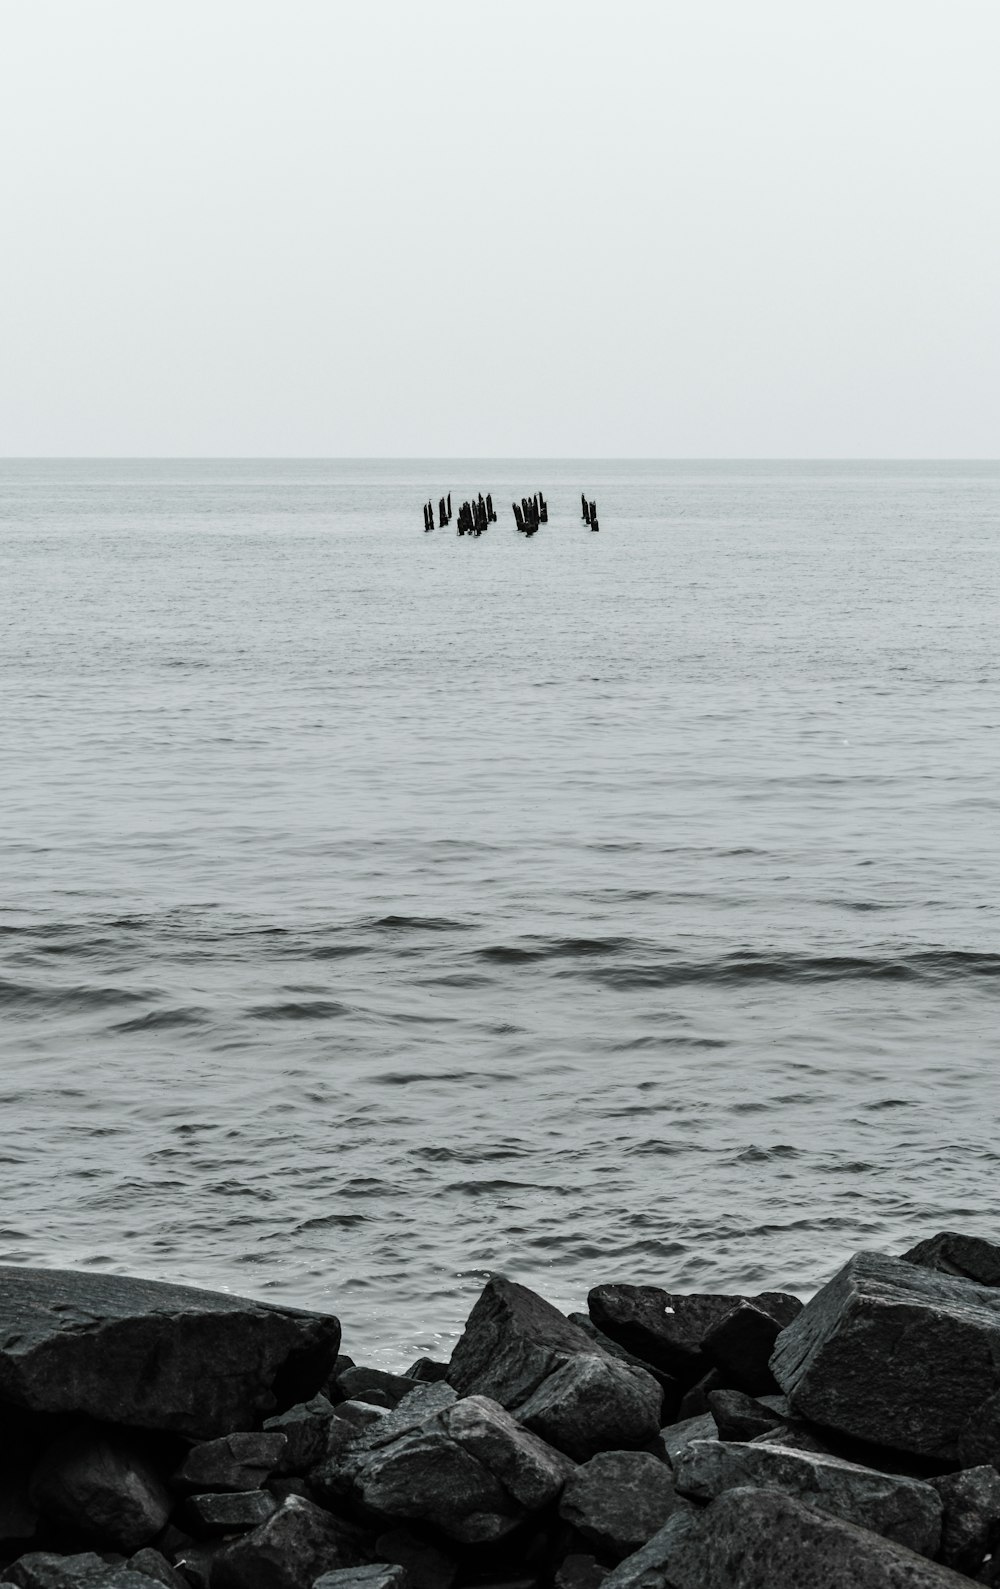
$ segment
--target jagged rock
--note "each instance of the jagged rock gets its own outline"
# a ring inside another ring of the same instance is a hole
[[[675,1294],[654,1286],[614,1284],[595,1287],[588,1296],[589,1312],[596,1327],[646,1362],[690,1386],[712,1367],[702,1347],[706,1337],[739,1305],[752,1304],[783,1326],[790,1321],[802,1303],[785,1293],[764,1292],[755,1297],[703,1294]]]
[[[667,1419],[674,1417],[680,1402],[681,1390],[676,1380],[670,1375],[652,1364],[645,1362],[598,1328],[587,1313],[570,1313],[567,1318],[610,1356],[651,1373],[663,1389],[664,1397],[662,1416]]]
[[[334,1317],[275,1307],[223,1294],[108,1274],[2,1266],[0,1270],[0,1400],[37,1412],[74,1412],[115,1424],[176,1431],[199,1439],[254,1425],[259,1418],[314,1393],[326,1381],[339,1343],[340,1325]]]
[[[282,1475],[304,1475],[322,1459],[326,1452],[332,1424],[337,1415],[333,1406],[325,1396],[318,1395],[305,1403],[301,1403],[265,1421],[264,1432],[283,1434],[286,1440],[275,1471]]]
[[[1000,1387],[1000,1292],[878,1253],[861,1253],[852,1258],[779,1337],[770,1367],[797,1415],[840,1432],[900,1451],[954,1461],[964,1427]]]
[[[584,1461],[601,1450],[646,1447],[656,1440],[661,1419],[662,1390],[655,1380],[643,1370],[606,1358],[577,1354],[554,1373],[548,1376],[530,1397],[515,1409],[518,1420],[549,1443],[578,1461]]]
[[[405,1376],[393,1374],[376,1368],[353,1366],[335,1378],[333,1386],[342,1400],[364,1400],[373,1390],[385,1397],[385,1405],[393,1407],[419,1383]]]
[[[375,1553],[379,1560],[400,1565],[405,1568],[414,1589],[452,1589],[459,1572],[458,1561],[437,1544],[422,1538],[407,1528],[397,1527],[379,1535],[375,1542]]]
[[[785,1428],[786,1420],[759,1401],[744,1393],[736,1390],[715,1390],[709,1394],[708,1400],[710,1411],[716,1425],[719,1439],[725,1441],[751,1441],[759,1435]]]
[[[30,1497],[47,1520],[79,1531],[129,1555],[148,1543],[166,1525],[172,1506],[171,1497],[154,1467],[135,1449],[123,1441],[88,1429],[72,1433],[55,1442],[41,1459],[31,1478]]]
[[[958,1454],[962,1468],[971,1468],[988,1464],[1000,1469],[1000,1391],[988,1398],[970,1414],[963,1425],[958,1438]]]
[[[362,1531],[308,1501],[294,1497],[287,1500],[266,1522],[249,1534],[223,1545],[211,1561],[211,1589],[310,1589],[320,1575],[339,1568],[363,1565],[370,1561],[372,1552]]]
[[[275,1497],[266,1490],[258,1489],[245,1492],[213,1492],[187,1497],[182,1510],[182,1520],[196,1537],[249,1531],[261,1525],[277,1511],[279,1503]]]
[[[470,1544],[503,1539],[530,1514],[556,1498],[573,1464],[522,1427],[496,1403],[479,1396],[456,1400],[385,1442],[382,1427],[356,1442],[342,1453],[342,1471],[350,1476],[353,1490],[368,1511],[382,1517],[415,1520],[435,1526],[452,1539]],[[421,1399],[428,1401],[430,1386]]]
[[[988,1554],[994,1553],[1000,1541],[1000,1475],[993,1466],[982,1466],[929,1479],[928,1483],[939,1493],[944,1507],[940,1558],[944,1564],[971,1576],[979,1570]]]
[[[447,1379],[449,1365],[445,1362],[441,1362],[427,1357],[420,1357],[406,1372],[406,1377],[419,1382],[437,1382]]]
[[[370,1565],[336,1570],[322,1575],[316,1580],[313,1589],[409,1589],[410,1581],[405,1569],[398,1564],[376,1563]]]
[[[726,1386],[754,1395],[769,1393],[776,1388],[768,1364],[778,1335],[783,1327],[770,1315],[752,1303],[740,1303],[703,1338],[702,1350],[721,1375]]]
[[[968,1580],[890,1540],[775,1491],[737,1489],[726,1492],[697,1514],[674,1516],[646,1546],[618,1566],[605,1581],[605,1589],[968,1589]]]
[[[65,1556],[49,1552],[36,1552],[22,1556],[0,1576],[0,1581],[16,1585],[21,1589],[90,1589],[157,1589],[157,1581],[120,1562],[108,1562],[92,1552]]]
[[[595,1557],[589,1554],[576,1553],[566,1556],[556,1573],[554,1581],[555,1589],[600,1589],[607,1577],[610,1569],[597,1561]]]
[[[982,1238],[951,1232],[944,1232],[919,1243],[902,1256],[903,1261],[971,1280],[976,1283],[988,1286],[1000,1286],[1000,1247]]]
[[[258,1432],[239,1432],[194,1446],[187,1454],[174,1476],[176,1484],[189,1489],[241,1492],[259,1488],[279,1469],[287,1446],[287,1435],[281,1430]]]
[[[584,1539],[615,1563],[636,1550],[661,1528],[677,1504],[670,1467],[648,1452],[612,1451],[597,1454],[568,1477],[559,1504],[559,1515],[577,1529]]]
[[[706,1502],[733,1488],[775,1489],[904,1545],[924,1555],[933,1556],[941,1543],[942,1499],[929,1485],[913,1479],[886,1474],[832,1457],[776,1445],[707,1441],[690,1444],[673,1471],[677,1493]]]
[[[187,1580],[171,1565],[160,1551],[145,1546],[130,1558],[127,1565],[132,1571],[140,1573],[159,1584],[165,1589],[188,1589]]]
[[[449,1364],[448,1380],[460,1395],[483,1394],[509,1408],[525,1401],[544,1380],[574,1355],[605,1355],[557,1309],[525,1287],[495,1275],[487,1283],[470,1314]]]
[[[682,1454],[693,1441],[712,1440],[718,1438],[718,1430],[711,1413],[680,1421],[661,1430],[659,1436],[659,1447],[663,1452],[669,1465],[675,1467]]]

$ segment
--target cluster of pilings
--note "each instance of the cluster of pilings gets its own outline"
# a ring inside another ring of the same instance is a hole
[[[535,534],[540,524],[548,522],[548,506],[540,491],[530,499],[522,498],[520,505],[516,502],[512,504],[517,530],[529,536]]]
[[[442,528],[450,522],[452,515],[450,492],[446,498],[442,497],[439,501],[438,507],[439,523]],[[425,532],[435,529],[434,518],[434,506],[432,501],[428,501],[424,506],[423,511]]]
[[[476,500],[463,502],[458,514],[457,527],[457,534],[479,536],[487,529],[490,523],[497,521],[490,493],[484,497],[481,492]]]
[[[582,516],[583,522],[587,523],[592,531],[599,531],[599,525],[597,515],[596,502],[592,501],[588,501],[585,495],[581,493],[582,511]]]

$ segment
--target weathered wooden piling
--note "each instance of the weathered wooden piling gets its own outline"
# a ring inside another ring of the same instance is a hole
[[[582,521],[589,523],[589,505],[585,496],[582,492],[581,496],[582,510]]]
[[[548,522],[548,506],[541,492],[538,495],[540,522],[544,524]]]

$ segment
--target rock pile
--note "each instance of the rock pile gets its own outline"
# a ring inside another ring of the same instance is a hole
[[[782,1292],[737,1297],[678,1294],[651,1285],[597,1285],[585,1312],[567,1317],[523,1286],[493,1276],[475,1305],[449,1363],[421,1359],[403,1376],[356,1364],[341,1354],[337,1319],[149,1281],[0,1267],[0,1581],[31,1589],[601,1589],[943,1589],[971,1582],[1000,1586],[1000,1246],[944,1233],[898,1257],[859,1253],[806,1305]]]

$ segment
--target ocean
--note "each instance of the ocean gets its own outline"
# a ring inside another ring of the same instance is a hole
[[[128,1271],[338,1312],[351,1356],[393,1368],[448,1351],[488,1272],[502,1271],[574,1310],[593,1284],[622,1279],[684,1290],[812,1290],[857,1248],[898,1250],[944,1227],[997,1236],[1000,806],[1000,463],[773,462],[0,460],[0,852],[0,1262]],[[422,527],[421,502],[491,491],[500,521],[478,540]],[[510,501],[542,489],[551,518],[531,540],[516,534]],[[600,534],[581,524],[580,491],[597,500]]]

